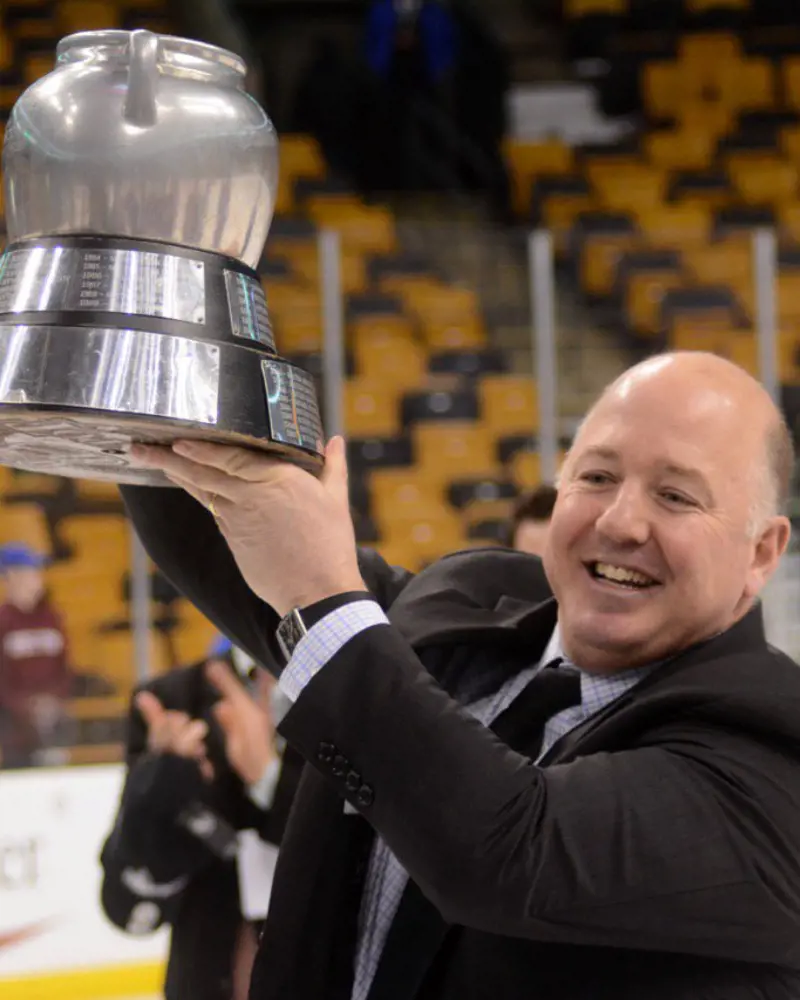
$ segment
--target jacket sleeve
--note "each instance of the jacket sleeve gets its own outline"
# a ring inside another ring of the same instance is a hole
[[[123,486],[121,491],[128,513],[147,552],[171,583],[219,629],[257,662],[274,671],[282,659],[274,638],[279,619],[276,613],[252,592],[242,577],[226,543],[209,512],[181,489]],[[364,582],[386,611],[413,575],[403,570],[391,568],[375,551],[360,549],[359,562]]]
[[[734,960],[782,963],[795,952],[800,925],[800,873],[796,861],[800,832],[795,759],[754,739],[749,742],[702,714],[651,733],[646,744],[615,753],[598,753],[544,769],[512,750],[467,714],[438,687],[394,627],[381,624],[357,635],[314,677],[281,724],[281,732],[374,826],[426,896],[449,922],[499,934],[547,942],[671,951]]]
[[[126,777],[114,826],[101,851],[102,881],[101,902],[106,915],[117,926],[132,933],[142,933],[154,930],[164,922],[171,923],[178,908],[183,891],[196,873],[215,858],[202,843],[177,825],[177,817],[188,804],[204,799],[203,780],[194,762],[169,754],[155,755],[146,751],[146,728],[137,710],[133,706],[130,713]]]

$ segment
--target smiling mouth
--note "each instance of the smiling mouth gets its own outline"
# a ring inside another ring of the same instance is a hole
[[[586,564],[587,571],[593,579],[627,590],[640,591],[648,590],[659,585],[657,581],[647,575],[635,570],[609,563],[595,561]]]

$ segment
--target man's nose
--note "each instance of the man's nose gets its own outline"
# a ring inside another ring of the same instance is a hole
[[[621,546],[644,545],[651,535],[651,525],[647,498],[639,488],[632,485],[621,484],[596,522],[597,531],[615,544]]]

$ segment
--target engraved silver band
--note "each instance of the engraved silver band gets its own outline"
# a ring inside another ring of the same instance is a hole
[[[208,306],[215,268],[192,256],[154,250],[109,248],[96,245],[98,240],[90,240],[93,245],[81,246],[36,245],[36,240],[9,248],[0,258],[0,314],[61,313],[108,313],[168,320],[192,324],[199,327],[214,323],[220,327],[210,332],[223,339],[228,331],[235,337],[275,351],[275,342],[263,290],[255,277],[227,268],[218,268],[224,275],[224,288],[216,292],[225,309],[221,316]]]

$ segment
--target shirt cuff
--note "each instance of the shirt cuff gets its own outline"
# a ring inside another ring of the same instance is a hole
[[[389,624],[389,620],[379,605],[373,600],[360,600],[343,606],[332,611],[310,628],[306,635],[299,641],[289,662],[281,674],[279,681],[280,689],[293,703],[320,669],[336,655],[341,648],[363,631],[374,626]]]
[[[247,787],[247,793],[252,802],[262,810],[267,811],[272,807],[279,779],[281,763],[279,759],[273,759],[266,767],[259,781]]]

